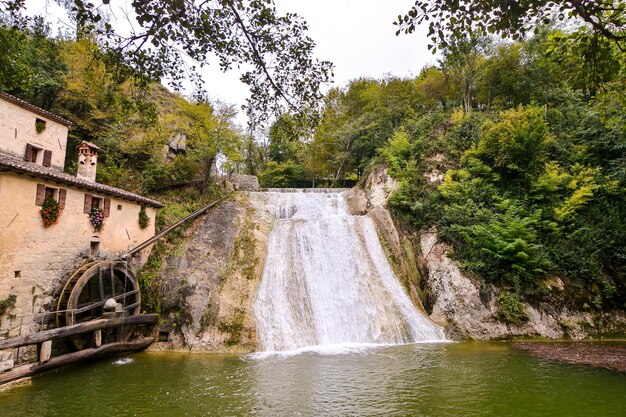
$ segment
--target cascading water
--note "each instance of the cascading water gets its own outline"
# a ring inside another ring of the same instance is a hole
[[[378,238],[374,224],[369,217],[349,215],[345,200],[345,193],[332,190],[309,192],[290,190],[286,192],[273,191],[255,194],[253,198],[275,215],[277,221],[270,235],[266,264],[254,306],[257,323],[257,335],[263,349],[270,351],[296,350],[307,346],[351,344],[392,344],[444,340],[443,330],[417,311],[392,271]]]

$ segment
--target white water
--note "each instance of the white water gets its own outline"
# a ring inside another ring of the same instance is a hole
[[[352,347],[356,344],[395,344],[444,340],[443,330],[417,311],[391,269],[378,238],[374,224],[368,216],[351,216],[346,206],[344,193],[326,191],[320,192],[278,192],[256,193],[253,199],[272,212],[277,220],[270,235],[267,260],[254,307],[257,323],[257,335],[263,349],[267,351],[300,351],[306,347],[317,347],[326,351],[332,345]]]

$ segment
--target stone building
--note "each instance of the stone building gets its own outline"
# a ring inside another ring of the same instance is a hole
[[[156,210],[163,205],[157,201],[113,187],[96,183],[98,147],[88,142],[82,142],[77,150],[67,149],[67,138],[69,122],[53,114],[0,91],[0,301],[15,298],[14,307],[0,317],[0,337],[11,337],[39,330],[41,323],[36,322],[41,312],[53,310],[52,301],[60,286],[86,257],[113,259],[153,236]],[[44,203],[58,206],[61,214],[57,222],[46,227],[41,212]],[[78,161],[78,175],[74,176],[64,172],[64,164],[67,151],[75,154]],[[146,213],[150,223],[140,225],[139,218],[140,210]],[[98,214],[104,220],[101,228],[94,227]],[[138,263],[144,262],[150,250],[146,249],[139,258]]]

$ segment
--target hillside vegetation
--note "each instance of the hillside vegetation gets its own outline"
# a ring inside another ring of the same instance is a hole
[[[626,123],[624,117],[624,56],[617,45],[603,43],[600,63],[557,48],[563,33],[546,27],[525,41],[503,42],[480,36],[446,46],[439,61],[412,78],[358,79],[326,93],[321,110],[297,115],[281,114],[268,129],[267,138],[243,135],[234,125],[235,108],[201,99],[188,100],[154,83],[142,91],[112,75],[106,67],[106,57],[90,39],[74,40],[52,37],[43,22],[35,19],[27,31],[0,25],[0,45],[5,52],[0,57],[0,88],[71,120],[70,150],[81,140],[89,140],[103,149],[98,168],[98,181],[161,198],[168,204],[158,224],[168,223],[192,210],[214,193],[212,167],[218,159],[223,171],[258,175],[263,187],[349,186],[360,181],[373,166],[383,163],[401,185],[389,201],[396,216],[410,230],[436,227],[442,239],[450,245],[465,271],[483,282],[499,285],[513,313],[520,299],[541,300],[549,296],[547,282],[564,282],[565,290],[562,301],[590,311],[626,307]],[[169,140],[182,133],[186,138],[186,152],[167,151]],[[75,157],[68,151],[67,165],[71,171]]]
[[[623,102],[624,57],[617,47],[608,50],[615,65],[602,76],[602,83],[593,78],[593,70],[580,57],[553,52],[561,32],[544,28],[538,35],[521,42],[498,42],[482,36],[447,48],[438,64],[423,69],[416,78],[357,79],[344,88],[332,89],[326,96],[321,122],[312,134],[300,130],[289,115],[284,115],[270,128],[269,161],[260,178],[268,186],[299,186],[304,183],[342,186],[361,179],[373,165],[384,163],[401,186],[391,197],[391,208],[406,227],[413,230],[436,227],[441,238],[450,245],[466,273],[502,289],[501,304],[509,306],[510,320],[515,322],[519,300],[550,300],[548,287],[563,281],[565,290],[558,300],[586,311],[626,307],[626,131]]]

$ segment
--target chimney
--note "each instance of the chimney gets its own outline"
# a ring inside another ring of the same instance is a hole
[[[83,179],[90,181],[95,182],[96,178],[97,158],[100,148],[90,142],[82,141],[78,147],[78,162],[77,177]]]

